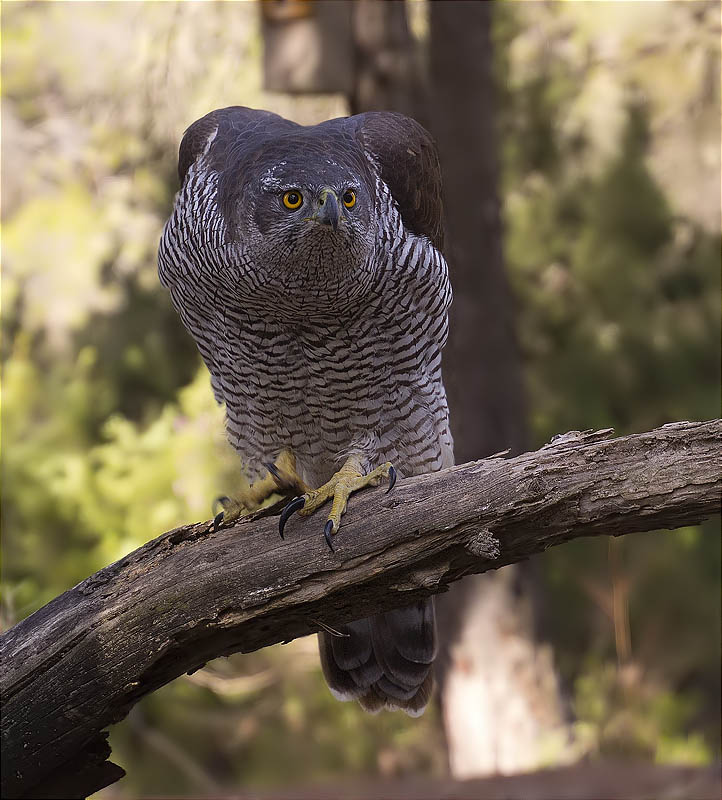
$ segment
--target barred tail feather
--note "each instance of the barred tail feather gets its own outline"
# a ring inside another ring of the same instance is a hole
[[[385,708],[390,710],[401,709],[412,716],[419,716],[427,705],[433,688],[433,661],[436,654],[436,636],[433,599],[427,599],[406,608],[391,611],[341,626],[337,635],[319,633],[319,646],[323,672],[332,694],[339,700],[358,700],[363,709],[374,714]]]

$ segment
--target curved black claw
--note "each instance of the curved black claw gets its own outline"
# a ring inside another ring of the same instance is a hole
[[[389,493],[394,488],[397,478],[397,473],[393,466],[389,466],[389,485],[386,493]]]
[[[333,533],[334,524],[333,520],[329,519],[326,523],[324,529],[324,536],[327,543],[331,551],[335,553],[332,543],[331,537]]]
[[[213,523],[210,530],[214,532],[219,530],[224,516],[224,511],[220,511],[214,518]]]
[[[286,523],[292,514],[304,507],[305,503],[305,499],[302,495],[295,498],[284,507],[279,519],[279,533],[282,539],[284,538],[284,529]]]

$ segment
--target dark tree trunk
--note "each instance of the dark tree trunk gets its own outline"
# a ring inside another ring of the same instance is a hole
[[[452,414],[451,421],[457,464],[509,448],[515,453],[528,449],[521,364],[514,331],[514,309],[503,260],[501,215],[498,189],[499,175],[491,37],[492,2],[431,2],[431,31],[430,56],[432,131],[439,147],[443,173],[447,238],[445,247],[454,289],[449,341],[444,353],[444,378]]]
[[[353,4],[353,31],[355,59],[354,85],[349,98],[350,113],[355,114],[373,110],[389,110],[401,112],[417,119],[423,124],[427,124],[423,110],[425,89],[421,72],[418,49],[409,29],[405,0],[357,0]]]
[[[491,32],[493,3],[452,1],[430,3],[430,32],[431,129],[437,141],[443,169],[446,222],[446,252],[454,290],[449,341],[444,354],[444,377],[448,395],[457,464],[507,449],[519,453],[527,447],[522,369],[514,329],[514,308],[503,260]],[[529,769],[539,762],[540,739],[555,731],[562,752],[567,733],[550,648],[540,648],[535,640],[534,579],[528,568],[510,567],[492,575],[476,576],[459,583],[437,600],[441,651],[437,670],[451,769],[456,777]]]

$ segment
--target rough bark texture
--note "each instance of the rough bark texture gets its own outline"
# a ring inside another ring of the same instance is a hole
[[[405,3],[359,0],[354,4],[355,84],[349,98],[351,114],[371,110],[394,110],[409,114],[431,129],[439,144],[445,189],[447,254],[455,298],[451,313],[451,336],[444,355],[444,374],[449,396],[457,462],[466,462],[509,448],[515,453],[525,450],[526,435],[520,358],[514,335],[513,308],[503,262],[490,30],[491,4],[448,1],[430,4],[429,80],[424,80],[423,58],[409,29]],[[537,644],[533,578],[529,569],[511,567],[485,576],[472,576],[457,584],[437,602],[439,649],[437,668],[450,767],[456,777],[530,768],[538,763],[542,737],[547,754],[551,729],[560,742],[568,736],[550,648]]]
[[[722,419],[704,423],[676,423],[647,433],[609,440],[609,431],[566,434],[538,451],[509,459],[493,458],[402,481],[390,495],[379,488],[353,497],[333,554],[325,545],[317,516],[290,522],[285,541],[278,539],[276,518],[245,521],[229,529],[210,531],[206,522],[169,531],[82,582],[6,632],[0,642],[2,665],[2,797],[82,797],[119,778],[122,770],[108,762],[103,729],[123,718],[139,698],[217,656],[251,651],[443,591],[452,580],[518,561],[578,536],[613,535],[693,524],[719,512],[722,483]]]
[[[444,353],[444,377],[448,395],[457,464],[510,448],[513,454],[527,449],[527,437],[521,360],[515,336],[513,300],[504,266],[491,28],[493,3],[450,2],[430,4],[430,74],[432,94],[432,131],[438,143],[443,168],[447,252],[454,295],[450,323],[450,338]],[[500,772],[510,773],[531,769],[550,757],[550,739],[554,740],[555,757],[560,763],[568,758],[570,733],[550,647],[538,641],[540,602],[533,570],[524,565],[464,579],[436,602],[440,645],[437,672],[451,774],[458,778]]]

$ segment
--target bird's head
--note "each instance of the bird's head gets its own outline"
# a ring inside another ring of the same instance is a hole
[[[329,143],[296,135],[276,144],[251,164],[226,213],[243,251],[253,262],[253,274],[247,276],[258,300],[270,302],[281,313],[288,312],[293,316],[336,314],[350,302],[358,302],[373,280],[376,231],[375,199],[367,164],[353,153],[349,154]]]

